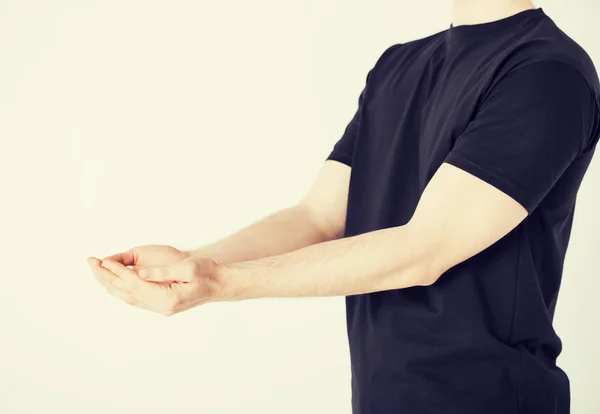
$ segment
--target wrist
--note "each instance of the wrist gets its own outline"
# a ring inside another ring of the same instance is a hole
[[[218,261],[228,261],[227,256],[214,245],[206,245],[199,248],[185,251],[185,253],[191,257],[198,258],[211,258]]]
[[[215,278],[220,288],[218,298],[214,301],[237,301],[251,298],[247,274],[241,266],[239,266],[235,263],[217,263],[215,270]]]
[[[196,249],[192,250],[184,250],[183,253],[187,255],[189,257],[200,257],[209,256],[205,254],[203,254],[203,249]]]

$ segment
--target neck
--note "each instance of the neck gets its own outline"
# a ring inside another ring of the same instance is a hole
[[[486,23],[505,18],[526,10],[536,8],[530,0],[453,0],[452,15],[452,22],[453,26],[477,24]]]

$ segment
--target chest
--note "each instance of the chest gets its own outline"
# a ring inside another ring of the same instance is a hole
[[[361,121],[362,134],[357,145],[370,161],[384,168],[397,168],[396,164],[401,163],[404,168],[411,168],[428,179],[452,147],[453,143],[476,115],[478,107],[493,75],[493,62],[469,52],[455,54],[450,57],[443,46],[412,55],[408,54],[385,63],[375,75],[364,106]]]

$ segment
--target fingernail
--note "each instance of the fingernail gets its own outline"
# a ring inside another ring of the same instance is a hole
[[[144,268],[139,271],[139,274],[140,278],[144,279],[148,279],[150,277],[150,273],[149,269]]]

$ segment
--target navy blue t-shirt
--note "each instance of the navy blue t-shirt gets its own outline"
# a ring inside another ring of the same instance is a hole
[[[369,71],[356,113],[327,158],[352,166],[345,233],[346,237],[408,223],[426,185],[440,165],[445,162],[464,170],[512,197],[528,211],[528,216],[506,236],[478,254],[446,271],[433,285],[346,296],[347,323],[352,369],[352,404],[354,414],[567,414],[570,410],[570,391],[568,375],[555,364],[562,346],[552,324],[573,217],[577,191],[592,158],[600,133],[600,86],[596,69],[586,52],[554,23],[539,7],[488,23],[454,26],[427,37],[388,47]]]

